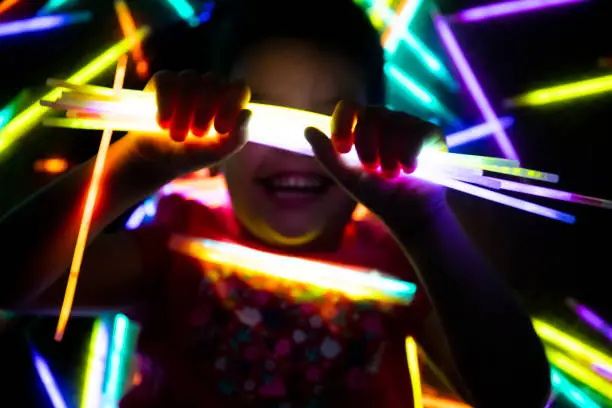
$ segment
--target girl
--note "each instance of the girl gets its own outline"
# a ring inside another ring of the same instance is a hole
[[[349,0],[314,0],[298,3],[275,0],[235,2],[218,11],[211,36],[218,49],[211,59],[212,74],[159,72],[146,88],[157,93],[159,125],[168,130],[167,138],[132,133],[113,144],[108,155],[102,196],[93,223],[76,298],[76,312],[122,311],[141,324],[140,352],[143,356],[143,381],[122,400],[122,408],[233,406],[290,407],[327,407],[342,404],[363,407],[408,407],[412,403],[403,349],[405,336],[411,334],[444,371],[464,398],[477,407],[544,407],[549,392],[549,373],[544,353],[528,317],[499,278],[487,266],[447,206],[442,189],[413,179],[395,180],[400,168],[411,172],[423,140],[438,133],[433,126],[407,114],[386,110],[384,106],[383,54],[377,34],[362,11]],[[167,243],[175,233],[234,241],[271,252],[375,268],[420,285],[414,305],[382,313],[375,305],[349,302],[298,304],[283,296],[250,289],[234,276],[213,282],[198,261],[170,250]],[[0,306],[19,311],[57,311],[63,293],[87,185],[93,167],[93,158],[26,201],[0,220],[0,243],[8,266],[0,277]],[[334,115],[332,142],[313,127],[304,132],[316,155],[314,159],[246,142],[244,131],[250,115],[244,106],[250,100]],[[215,210],[172,196],[160,202],[155,223],[139,230],[107,235],[102,230],[117,217],[173,179],[203,168],[219,169],[226,179],[232,207]],[[172,44],[198,68],[207,47],[195,28],[190,30],[185,41]],[[337,153],[345,153],[354,145],[364,166],[362,170],[347,169],[338,159]],[[380,221],[353,222],[350,218],[357,202],[366,206]],[[197,139],[212,127],[225,136],[214,142]],[[188,68],[187,59],[173,63],[180,68]],[[20,235],[23,224],[29,226],[28,235]]]

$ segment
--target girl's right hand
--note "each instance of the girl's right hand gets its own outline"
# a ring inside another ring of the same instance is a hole
[[[156,93],[158,111],[157,118],[159,126],[168,132],[164,135],[139,133],[132,132],[127,135],[137,159],[162,171],[173,178],[215,165],[239,150],[246,142],[246,128],[251,112],[245,109],[250,99],[250,89],[242,82],[225,83],[210,74],[201,75],[194,71],[184,71],[178,74],[167,71],[162,71],[155,74],[146,86],[144,91],[152,91]],[[206,136],[211,129],[217,132],[219,136]]]

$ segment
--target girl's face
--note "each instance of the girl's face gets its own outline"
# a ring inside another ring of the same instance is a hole
[[[354,201],[331,180],[315,159],[268,147],[250,143],[224,163],[223,169],[235,215],[249,233],[269,244],[277,246],[309,246],[315,243],[326,245],[337,242],[350,218],[355,206]],[[330,115],[338,101],[344,99],[365,103],[365,90],[360,72],[343,59],[320,51],[307,44],[288,40],[269,42],[248,53],[235,67],[232,78],[243,80],[250,86],[254,102],[285,106]]]

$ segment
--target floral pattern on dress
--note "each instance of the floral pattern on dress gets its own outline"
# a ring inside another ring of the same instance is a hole
[[[353,302],[338,292],[330,292],[314,297],[309,288],[267,283],[262,279],[245,279],[243,275],[213,264],[204,264],[204,268],[210,272],[204,277],[197,303],[192,312],[189,345],[196,357],[199,350],[206,349],[216,356],[213,360],[203,357],[198,363],[202,370],[214,369],[221,394],[239,396],[246,401],[274,401],[273,406],[302,406],[317,407],[320,403],[318,398],[331,387],[344,387],[349,390],[364,390],[371,385],[374,372],[368,368],[381,347],[386,334],[384,328],[385,311],[381,311],[381,305],[374,302]]]

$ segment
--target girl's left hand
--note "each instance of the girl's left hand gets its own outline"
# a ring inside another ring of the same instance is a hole
[[[435,125],[405,113],[392,111],[381,107],[371,107],[363,108],[356,104],[341,102],[335,108],[332,118],[332,135],[331,140],[315,127],[306,129],[305,135],[312,147],[317,159],[334,180],[355,199],[381,218],[389,226],[418,224],[444,208],[445,202],[444,188],[409,176],[398,177],[402,171],[409,174],[415,170],[417,157],[424,143],[436,139],[442,142],[441,132]],[[354,145],[363,166],[362,169],[349,168],[341,161],[339,154],[348,153]]]

